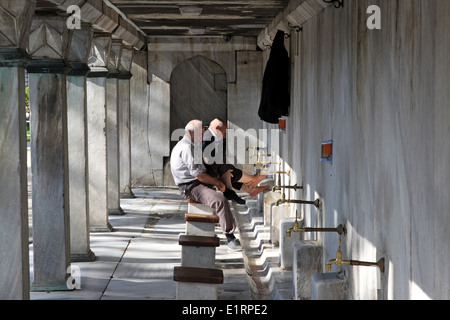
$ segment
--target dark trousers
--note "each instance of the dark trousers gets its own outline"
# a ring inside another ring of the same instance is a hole
[[[219,178],[223,176],[228,170],[232,170],[231,184],[235,190],[239,190],[241,189],[243,184],[239,182],[238,181],[242,178],[243,172],[232,165],[230,164],[218,164],[214,163],[210,165],[206,164],[205,163],[206,170],[207,168],[207,173],[213,177]]]

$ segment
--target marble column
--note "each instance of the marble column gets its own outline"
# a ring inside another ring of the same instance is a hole
[[[27,179],[26,125],[25,114],[25,67],[28,63],[29,59],[28,55],[24,50],[12,48],[0,48],[0,183],[2,187],[0,191],[1,214],[0,233],[0,289],[0,299],[29,299],[29,256],[28,239],[29,235],[28,218]]]
[[[67,30],[65,19],[46,17],[33,17],[28,50],[34,59],[28,66],[31,118],[32,186],[34,279],[31,287],[31,291],[52,291],[71,290],[67,285],[67,280],[70,275],[68,271],[70,264],[70,241],[69,186],[67,145],[67,112],[66,89],[66,75],[70,68],[64,58],[70,44],[71,32]]]
[[[110,215],[122,215],[124,213],[120,206],[119,171],[120,162],[119,152],[118,117],[118,78],[119,74],[118,65],[121,57],[122,45],[121,41],[113,41],[110,52],[108,63],[109,72],[106,81],[106,94],[107,116],[107,153],[108,163],[107,167],[108,181],[108,210]]]
[[[118,124],[120,168],[120,176],[119,180],[120,184],[120,198],[133,198],[135,197],[131,189],[131,146],[130,123],[130,80],[132,76],[130,71],[133,55],[133,49],[128,47],[123,48],[120,61],[118,83],[119,96],[118,117]]]
[[[82,28],[73,30],[72,40],[69,58],[71,70],[67,77],[67,111],[68,133],[68,154],[69,176],[70,234],[70,249],[72,262],[83,262],[95,260],[95,255],[90,248],[90,234],[88,193],[87,146],[87,103],[86,76],[90,70],[87,64],[87,60],[90,49],[90,43],[92,40],[92,31],[88,28]]]
[[[9,19],[1,19],[0,26],[0,185],[0,215],[1,219],[0,226],[0,300],[14,300],[29,299],[30,280],[29,259],[29,230],[27,176],[27,152],[25,106],[25,68],[31,59],[25,50],[27,46],[31,21],[37,2],[30,0],[0,1],[0,15]]]
[[[120,215],[124,213],[120,206],[119,174],[119,148],[118,125],[118,81],[119,71],[114,69],[115,70],[110,70],[106,82],[106,93],[107,115],[107,148],[108,166],[107,170],[108,174],[108,210],[110,215]]]
[[[100,34],[93,37],[88,63],[90,70],[87,76],[87,121],[88,143],[88,176],[89,194],[88,198],[89,206],[90,232],[108,232],[113,231],[113,227],[109,224],[108,201],[107,150],[107,118],[106,95],[106,79],[109,72],[106,66],[109,56],[109,51],[111,47],[111,37],[109,36]]]

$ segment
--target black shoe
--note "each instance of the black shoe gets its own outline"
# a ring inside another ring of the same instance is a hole
[[[238,251],[242,251],[243,250],[242,245],[241,245],[239,240],[237,239],[235,239],[231,241],[227,244],[228,250],[236,252]]]
[[[243,205],[247,202],[245,200],[241,198],[232,190],[227,188],[223,193],[225,197],[229,200],[232,200],[241,205]]]

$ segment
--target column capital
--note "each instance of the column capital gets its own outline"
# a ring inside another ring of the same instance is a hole
[[[67,29],[66,20],[64,17],[50,16],[46,16],[34,16],[32,20],[29,41],[28,52],[32,57],[34,59],[46,59],[67,60],[69,52],[73,30]]]
[[[119,80],[128,80],[132,78],[133,74],[131,72],[127,71],[120,71],[118,77]]]
[[[108,72],[107,78],[111,78],[115,79],[119,78],[119,74],[120,74],[119,70],[115,69],[109,69],[109,74]]]
[[[91,47],[93,39],[94,34],[92,30],[89,26],[83,26],[83,24],[81,29],[74,29],[72,35],[68,59],[71,64],[73,62],[87,64],[91,53]]]
[[[36,7],[36,0],[16,0],[14,1],[0,1],[0,14],[2,25],[0,32],[0,47],[14,47],[24,49],[26,49],[28,45],[30,26]]]
[[[93,36],[88,60],[88,64],[91,69],[101,67],[106,68],[108,67],[109,53],[111,49],[112,40],[111,35],[107,34],[99,34],[95,33]]]
[[[69,73],[68,72],[68,76],[86,76],[92,71],[86,63],[76,62],[69,62],[70,67],[71,69]]]
[[[121,40],[112,40],[111,46],[111,50],[109,51],[108,68],[108,69],[112,70],[113,69],[119,69],[119,66],[121,58],[123,45]]]
[[[125,71],[129,71],[132,69],[131,68],[133,57],[134,52],[132,47],[128,46],[124,46],[122,49],[121,57],[119,63],[119,69],[121,72]]]
[[[110,71],[105,67],[90,67],[89,66],[90,70],[87,75],[88,78],[99,78],[104,77],[105,79],[108,75]]]
[[[63,59],[32,59],[30,64],[26,68],[27,72],[30,73],[53,74],[68,74],[71,69],[70,65]]]
[[[20,67],[24,68],[28,65],[31,60],[31,58],[28,54],[24,49],[16,48],[0,48],[0,67]]]

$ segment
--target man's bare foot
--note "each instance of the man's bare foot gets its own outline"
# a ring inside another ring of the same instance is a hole
[[[250,187],[248,190],[249,195],[253,198],[254,197],[260,193],[271,187],[269,186],[262,186],[260,187]]]
[[[267,177],[267,174],[261,175],[256,175],[258,174],[251,176],[252,177],[252,181],[247,184],[251,186],[256,186],[263,180]]]

